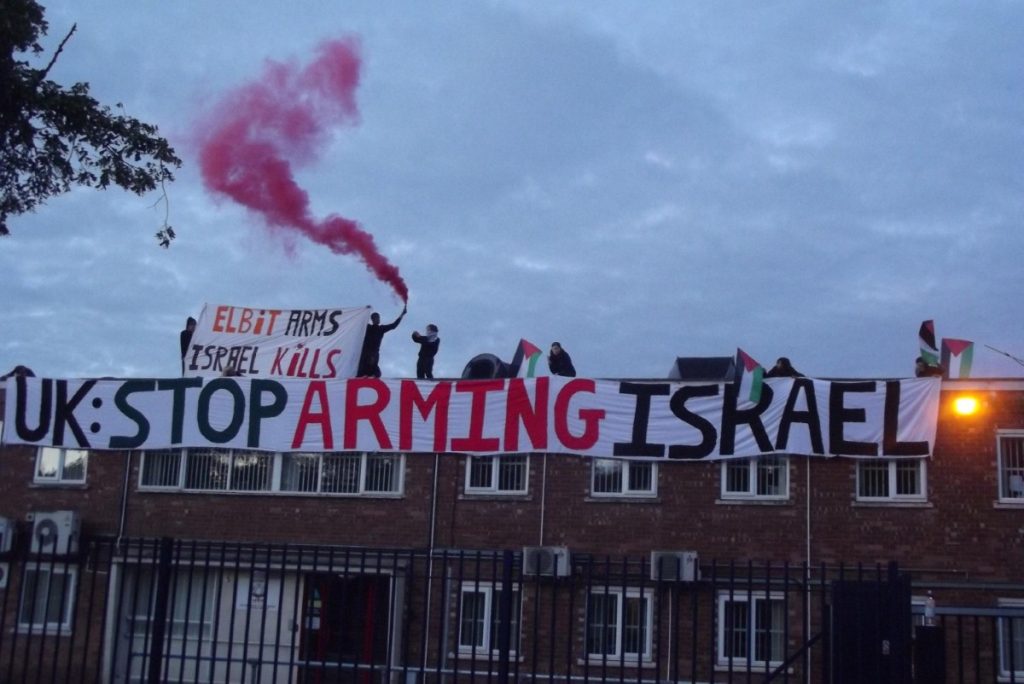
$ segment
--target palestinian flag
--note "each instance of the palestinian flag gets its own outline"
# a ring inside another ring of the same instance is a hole
[[[974,343],[966,340],[947,338],[942,340],[941,356],[944,378],[969,378],[973,357]]]
[[[536,376],[537,365],[542,357],[542,352],[540,348],[528,341],[521,338],[512,360],[511,367],[513,377],[526,377],[531,378]]]
[[[741,349],[737,347],[736,360],[736,377],[735,382],[738,388],[738,401],[747,401],[756,404],[760,401],[764,375],[764,367]]]
[[[939,350],[936,344],[934,321],[930,319],[922,322],[919,331],[919,338],[920,356],[927,364],[933,366],[939,364]]]

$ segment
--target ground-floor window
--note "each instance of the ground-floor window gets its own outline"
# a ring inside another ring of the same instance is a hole
[[[22,586],[18,625],[20,630],[57,632],[70,630],[71,618],[74,608],[77,572],[75,568],[63,567],[59,564],[34,565],[26,568]]]
[[[475,582],[462,583],[460,608],[459,651],[465,653],[496,653],[499,648],[499,631],[501,612],[502,586]],[[510,651],[515,652],[519,651],[521,601],[519,589],[513,589],[511,598],[510,623]]]
[[[721,592],[718,598],[718,635],[717,642],[718,662],[723,665],[775,665],[783,660],[785,649],[784,637],[785,631],[785,606],[783,597],[762,592],[746,593]]]
[[[600,588],[592,590],[588,596],[586,620],[586,651],[589,658],[612,661],[618,659],[629,661],[647,660],[651,659],[652,612],[651,607],[652,597],[650,592],[627,588]]]

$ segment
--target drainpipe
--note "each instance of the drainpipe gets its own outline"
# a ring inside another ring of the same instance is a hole
[[[435,453],[432,493],[427,561],[427,581],[426,590],[427,596],[432,598],[433,572],[433,558],[436,536],[437,497],[439,482],[440,454]],[[425,643],[430,644],[430,622],[432,601],[428,598],[425,619]],[[428,653],[429,649],[424,649],[421,668],[426,672]]]
[[[115,548],[119,551],[126,527],[128,498],[132,457],[133,451],[127,451],[125,458],[125,464],[122,493],[121,498],[121,507],[118,531],[115,546]]]
[[[543,453],[542,468],[542,481],[541,500],[540,513],[539,536],[538,546],[544,546],[545,529],[546,507],[546,482],[547,474],[548,452]]]

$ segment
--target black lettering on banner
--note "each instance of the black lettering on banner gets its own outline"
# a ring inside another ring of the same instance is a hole
[[[733,455],[735,451],[736,428],[741,424],[748,425],[755,439],[759,449],[763,453],[773,452],[773,447],[761,420],[761,414],[771,405],[773,397],[773,391],[767,383],[763,384],[759,401],[754,407],[747,409],[741,409],[737,408],[738,401],[739,383],[725,383],[721,432],[720,455]]]
[[[901,398],[901,383],[897,381],[886,381],[886,389],[883,428],[883,454],[887,456],[921,456],[929,454],[929,445],[927,441],[918,441],[902,442],[898,441],[899,410]]]
[[[114,397],[115,406],[125,417],[134,422],[137,427],[136,434],[129,436],[116,435],[109,438],[108,449],[131,449],[143,446],[150,433],[150,423],[144,414],[128,402],[129,396],[137,392],[152,392],[157,386],[157,382],[152,380],[129,380],[122,383],[118,388]]]
[[[165,379],[157,381],[157,389],[161,391],[171,390],[172,394],[171,437],[171,442],[174,446],[183,442],[183,429],[185,406],[186,391],[191,388],[198,388],[202,386],[204,380],[199,377],[189,377],[185,378]]]
[[[651,396],[668,396],[671,387],[667,384],[655,384],[620,382],[619,389],[620,394],[632,394],[637,397],[632,428],[632,438],[630,443],[613,443],[613,454],[617,456],[634,456],[663,457],[665,452],[665,444],[647,443],[647,433],[650,416]]]
[[[821,426],[814,384],[812,380],[807,378],[795,378],[786,402],[780,424],[776,442],[776,451],[787,451],[790,430],[793,423],[803,423],[807,425],[812,453],[824,455],[824,450]],[[805,400],[808,408],[804,411],[799,411],[795,409],[798,398],[802,392],[805,396]]]
[[[719,384],[711,385],[693,385],[683,386],[673,394],[670,400],[670,408],[673,414],[684,422],[698,430],[701,434],[701,442],[695,445],[681,444],[669,445],[668,454],[669,459],[682,459],[693,460],[705,458],[713,453],[717,442],[717,432],[713,424],[701,415],[689,411],[685,406],[686,401],[694,397],[711,397],[719,395]]]
[[[41,380],[41,398],[39,408],[39,414],[37,427],[33,429],[28,427],[26,419],[27,403],[27,379],[23,376],[15,377],[16,385],[15,416],[15,428],[19,439],[29,442],[36,442],[44,438],[49,431],[51,414],[52,390],[52,380],[46,379]]]
[[[65,425],[69,428],[76,438],[78,447],[88,448],[90,445],[85,435],[81,429],[73,413],[78,404],[89,392],[96,383],[96,380],[85,380],[69,401],[67,396],[68,380],[57,380],[56,385],[56,397],[54,414],[53,437],[52,441],[55,446],[63,446]]]
[[[337,331],[340,326],[337,320],[343,313],[341,310],[333,310],[329,316],[330,327],[321,332],[322,336],[331,336]]]
[[[286,390],[281,383],[269,380],[252,380],[250,386],[250,397],[248,435],[247,444],[250,448],[258,448],[260,441],[260,431],[261,421],[265,418],[271,418],[280,415],[284,410],[287,404],[288,395]],[[261,398],[264,393],[272,394],[275,400],[270,404],[263,404]]]
[[[199,396],[197,422],[200,433],[210,442],[216,444],[221,444],[231,441],[237,434],[244,420],[245,397],[237,382],[229,378],[216,378],[208,383],[201,391]],[[221,390],[228,392],[232,397],[232,409],[230,422],[224,429],[218,430],[210,424],[210,407],[212,395]]]
[[[848,455],[877,456],[878,445],[871,442],[863,442],[846,440],[844,436],[844,423],[866,423],[866,411],[862,408],[847,408],[844,401],[846,393],[872,393],[876,391],[876,383],[872,381],[861,381],[859,382],[833,382],[830,387],[829,412],[830,453],[838,455]]]

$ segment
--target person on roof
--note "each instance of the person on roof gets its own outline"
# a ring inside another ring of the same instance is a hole
[[[384,334],[397,328],[407,312],[407,307],[404,306],[402,312],[392,323],[385,325],[380,325],[380,316],[378,312],[371,313],[371,323],[367,326],[362,348],[357,375],[361,377],[372,377],[379,378],[381,374],[379,363],[381,345]]]
[[[432,371],[434,360],[439,348],[440,340],[438,336],[439,331],[437,326],[433,324],[427,324],[425,334],[421,334],[417,331],[412,332],[412,340],[420,345],[416,367],[417,379],[433,379]]]
[[[549,369],[552,375],[568,377],[576,377],[576,370],[569,354],[564,350],[559,342],[553,342],[551,346],[548,358]]]

